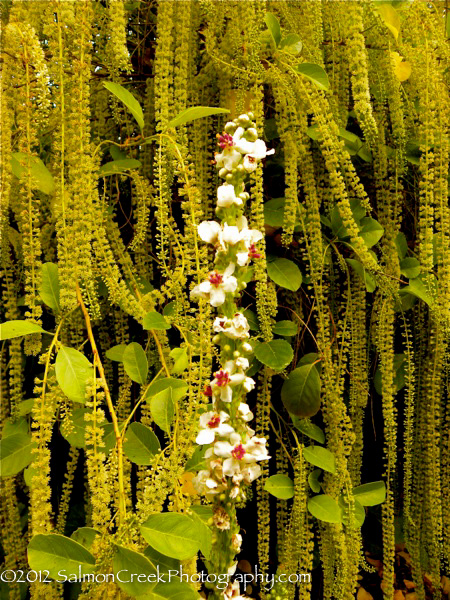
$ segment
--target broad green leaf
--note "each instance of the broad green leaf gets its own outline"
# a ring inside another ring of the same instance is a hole
[[[27,487],[31,488],[33,479],[37,474],[38,476],[38,472],[36,468],[31,466],[26,467],[23,472],[24,478],[25,483]]]
[[[24,416],[30,414],[33,408],[35,400],[36,399],[32,398],[30,399],[24,400],[18,404],[18,408],[17,406],[19,416]]]
[[[127,157],[126,153],[116,145],[111,145],[109,148],[109,152],[113,160],[114,161],[125,160]]]
[[[294,495],[294,484],[291,478],[286,475],[282,474],[277,474],[269,477],[266,481],[264,485],[264,489],[277,498],[282,499],[291,499]]]
[[[172,422],[174,414],[173,388],[169,386],[151,397],[150,402],[150,406],[152,417],[155,422],[161,429],[167,433],[170,431],[170,426]]]
[[[186,463],[185,468],[186,471],[193,472],[199,471],[207,468],[206,463],[204,455],[208,447],[205,447],[198,446],[191,457]]]
[[[156,567],[145,555],[116,544],[113,559],[113,572],[116,576],[117,585],[127,594],[133,597],[137,597],[150,594],[155,587],[157,582],[157,571]],[[142,577],[129,577],[133,573],[144,576]]]
[[[287,320],[282,320],[284,321],[279,321],[275,323],[272,330],[274,334],[282,336],[290,337],[296,335],[298,331],[298,326],[295,322]]]
[[[353,530],[354,529],[360,528],[363,524],[366,516],[365,509],[359,501],[355,499],[354,502],[353,515],[351,520],[350,517],[350,507],[345,498],[341,495],[338,503],[340,508],[342,512],[342,523],[348,527],[352,526]]]
[[[175,374],[179,374],[188,368],[189,364],[188,354],[186,348],[173,348],[169,354],[172,359],[174,363],[170,371]]]
[[[296,415],[291,415],[292,420],[294,425],[301,433],[314,440],[321,444],[325,443],[325,435],[322,429],[316,425],[312,423],[309,419],[305,418],[301,419],[295,416]]]
[[[408,251],[408,246],[405,234],[400,232],[401,233],[398,233],[394,241],[396,246],[399,257],[400,260],[406,257],[406,255]]]
[[[249,369],[245,372],[248,377],[252,377],[257,373],[258,373],[262,366],[262,362],[258,361],[254,356],[250,361]]]
[[[156,381],[150,385],[148,389],[146,394],[146,398],[149,398],[159,393],[168,388],[171,388],[172,398],[175,403],[186,395],[188,391],[188,387],[187,383],[183,380],[169,377],[170,378],[162,378]]]
[[[144,554],[149,560],[155,568],[159,565],[159,571],[162,573],[168,573],[169,570],[175,571],[180,569],[180,561],[166,556],[162,554],[150,546],[147,546],[144,551]]]
[[[148,373],[148,363],[146,355],[141,345],[133,341],[132,343],[128,344],[124,351],[122,361],[127,375],[134,381],[140,384],[144,384],[146,381]]]
[[[377,481],[364,484],[353,488],[353,494],[356,500],[363,506],[374,506],[383,503],[386,498],[386,487],[384,481]]]
[[[371,293],[376,289],[377,285],[376,281],[371,274],[367,272],[361,262],[355,259],[348,259],[347,257],[346,261],[352,268],[355,272],[361,279],[364,283],[367,291]]]
[[[29,429],[28,422],[26,418],[21,417],[13,421],[9,418],[5,419],[3,423],[2,436],[3,441],[7,437],[20,433],[28,435]]]
[[[396,392],[400,391],[405,385],[405,361],[406,357],[403,353],[401,354],[395,354],[393,359],[394,381]],[[382,376],[380,367],[378,366],[375,372],[373,381],[375,389],[379,395],[382,395]]]
[[[342,516],[341,509],[336,501],[328,495],[321,494],[310,498],[307,505],[309,512],[318,519],[330,523],[342,523]]]
[[[259,343],[254,347],[254,353],[257,359],[263,364],[279,372],[291,363],[293,356],[293,351],[291,346],[286,340],[276,339],[269,342]]]
[[[419,261],[415,258],[411,257],[407,257],[400,261],[400,273],[409,279],[414,279],[420,275],[421,270],[421,266]]]
[[[157,437],[149,427],[139,422],[132,422],[126,430],[125,441],[123,447],[125,455],[134,463],[140,465],[147,465],[151,464],[153,457],[160,450],[160,445]]]
[[[55,361],[55,372],[58,383],[65,395],[71,400],[76,402],[85,403],[85,397],[87,381],[94,376],[94,370],[91,364],[85,356],[77,350],[69,347],[61,346]]]
[[[194,588],[184,581],[168,581],[164,583],[158,583],[151,593],[144,598],[147,600],[196,600],[199,596],[198,592]]]
[[[103,177],[118,174],[141,167],[142,163],[138,160],[134,159],[120,159],[111,161],[102,165],[98,171],[98,176]]]
[[[27,177],[27,163],[30,159],[30,168],[32,181],[31,184],[32,189],[36,189],[48,195],[52,194],[54,190],[54,180],[52,175],[48,169],[39,157],[30,155],[26,153],[16,152],[11,155],[11,166],[13,174],[20,180]]]
[[[285,199],[284,197],[280,198],[274,198],[264,203],[263,209],[264,211],[264,223],[272,227],[282,227],[284,219]]]
[[[113,94],[127,107],[132,114],[136,120],[142,132],[144,128],[144,116],[143,111],[141,106],[135,97],[125,88],[119,84],[111,82],[104,82],[105,88],[109,90]]]
[[[41,270],[41,282],[39,288],[39,294],[43,302],[53,310],[56,312],[60,312],[60,287],[58,269],[57,264],[48,262],[43,264]]]
[[[300,36],[294,33],[288,35],[282,39],[279,45],[279,49],[290,54],[296,55],[300,53],[302,49],[302,42]]]
[[[228,109],[212,107],[196,106],[187,109],[183,111],[168,123],[168,128],[175,128],[178,126],[197,119],[213,115],[228,113],[230,112]]]
[[[369,248],[373,246],[380,240],[384,233],[384,230],[380,223],[374,219],[370,217],[364,217],[360,223],[360,235],[363,239],[367,247]]]
[[[378,4],[377,2],[376,7],[381,17],[387,27],[391,32],[396,40],[398,39],[401,23],[399,15],[395,8],[389,4]]]
[[[80,527],[71,534],[70,538],[80,544],[88,550],[90,550],[91,546],[97,535],[102,535],[99,531],[93,528],[89,527]]]
[[[172,512],[152,515],[141,525],[141,534],[148,543],[159,552],[167,556],[181,560],[186,560],[194,557],[200,548],[201,541],[199,538],[197,523],[187,515],[179,513]]]
[[[30,321],[22,320],[12,320],[4,322],[0,326],[0,341],[37,333],[50,333],[42,329],[39,325],[38,325]]]
[[[25,433],[16,433],[0,440],[0,470],[2,478],[16,475],[31,463],[32,457],[32,443],[31,436]]]
[[[105,354],[107,358],[113,361],[119,362],[123,362],[123,357],[125,350],[127,346],[126,344],[119,344],[114,346],[107,350]]]
[[[415,279],[410,280],[408,285],[400,289],[399,292],[402,295],[406,294],[410,294],[416,297],[424,302],[430,306],[433,304],[433,298],[430,293],[426,286],[420,277],[416,277]]]
[[[63,576],[75,575],[76,576],[89,574],[94,572],[95,566],[95,560],[91,553],[79,543],[67,537],[57,534],[38,534],[33,537],[28,546],[27,552],[29,565],[31,569],[38,571],[47,570],[52,579],[63,579],[58,573],[63,572]]]
[[[343,223],[343,221],[339,210],[339,206],[335,205],[332,210],[330,215],[330,219],[332,227],[333,233],[338,237],[342,239],[349,237],[349,234]],[[349,201],[352,212],[353,218],[358,225],[364,216],[366,212],[364,208],[361,205],[359,199],[353,199]]]
[[[302,275],[297,265],[289,259],[282,258],[278,258],[273,261],[267,263],[267,271],[269,278],[281,287],[288,289],[292,291],[297,291],[301,285],[302,281]]]
[[[320,89],[325,91],[329,91],[329,81],[328,76],[325,70],[320,66],[316,64],[310,63],[301,63],[294,67],[295,71],[302,75],[311,81]]]
[[[297,368],[298,367],[314,363],[317,370],[320,372],[321,366],[320,357],[318,353],[307,353],[300,358],[297,364]]]
[[[298,367],[292,371],[284,382],[281,391],[281,398],[284,405],[288,412],[299,417],[303,418],[312,416],[318,412],[320,408],[321,396],[321,386],[320,377],[315,365],[311,363]]]
[[[265,22],[270,32],[276,47],[278,47],[281,41],[281,30],[279,22],[275,15],[269,12],[265,16]]]
[[[85,414],[92,411],[90,409],[80,408],[79,409],[75,409],[70,417],[66,416],[61,426],[60,430],[64,438],[68,441],[71,446],[78,448],[86,448],[85,434],[87,422],[85,420]],[[88,423],[92,425],[92,420]]]
[[[155,311],[151,311],[146,314],[143,320],[143,328],[147,330],[165,330],[170,329],[171,325],[167,321],[163,315]]]
[[[259,322],[257,316],[254,312],[249,309],[243,310],[243,314],[246,318],[248,322],[250,330],[257,332],[260,331],[260,327]]]
[[[206,559],[209,559],[210,557],[212,546],[212,530],[208,525],[206,520],[201,517],[203,517],[202,513],[198,513],[194,510],[190,516],[197,526],[197,530],[199,538],[199,546],[200,550]]]
[[[319,481],[319,477],[320,477],[322,473],[322,469],[315,469],[309,474],[308,478],[308,482],[311,489],[314,493],[320,493],[321,489],[321,485]]]
[[[313,465],[331,473],[335,473],[336,468],[335,463],[335,459],[334,454],[327,449],[321,446],[312,445],[314,446],[308,446],[303,449],[303,455],[306,460]]]

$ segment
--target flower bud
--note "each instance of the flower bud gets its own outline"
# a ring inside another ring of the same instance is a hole
[[[248,127],[250,124],[250,119],[248,115],[246,114],[242,114],[244,115],[240,115],[237,120],[238,124],[242,126],[243,127]]]
[[[227,174],[228,174],[228,170],[224,167],[219,170],[219,173],[218,173],[221,178],[226,178]]]
[[[223,347],[223,351],[227,353],[229,353],[231,350],[231,346],[228,344],[227,344]]]
[[[254,113],[252,112],[248,112],[247,115],[249,118],[249,119],[253,120],[254,118]]]
[[[229,134],[231,134],[231,135],[235,133],[237,126],[234,122],[230,121],[225,124],[224,131]]]
[[[227,183],[232,183],[232,182],[234,179],[234,174],[231,172],[227,172],[225,179]]]
[[[233,354],[233,358],[236,359],[240,357],[241,355],[242,354],[238,351],[234,351]]]
[[[216,335],[214,336],[213,336],[212,340],[214,344],[218,345],[220,342],[220,335]]]
[[[246,130],[245,137],[248,141],[253,142],[257,140],[258,138],[258,134],[256,129],[252,127]]]

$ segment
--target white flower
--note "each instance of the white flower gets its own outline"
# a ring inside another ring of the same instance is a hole
[[[244,342],[241,347],[242,351],[243,351],[247,353],[251,353],[253,350],[253,349],[250,343]]]
[[[257,168],[258,162],[267,156],[274,154],[275,149],[267,150],[264,140],[257,139],[253,144],[253,148],[248,151],[244,157],[243,162],[244,169],[248,172],[252,172]]]
[[[253,437],[243,445],[240,434],[234,433],[230,435],[230,441],[219,441],[214,444],[214,455],[224,458],[222,470],[224,476],[232,477],[236,482],[243,478],[252,480],[259,476],[260,470],[256,462],[270,458],[267,451],[265,438],[259,438]],[[233,478],[237,477],[237,481]]]
[[[251,455],[252,460],[256,461],[266,460],[270,458],[266,447],[266,439],[264,438],[253,437],[246,443],[246,449],[247,455],[246,460],[249,460]]]
[[[260,255],[254,245],[263,238],[263,234],[257,230],[249,229],[247,225],[247,219],[244,217],[240,217],[237,222],[237,224],[240,230],[240,238],[244,249],[236,254],[237,263],[241,266],[246,266],[251,258],[260,258]]]
[[[241,161],[242,157],[240,152],[232,146],[223,149],[222,153],[215,154],[215,158],[216,164],[219,169],[224,168],[231,172]]]
[[[217,192],[217,199],[218,197],[217,206],[224,208],[234,205],[241,206],[243,203],[242,199],[237,196],[236,197],[234,185],[226,183],[218,187]]]
[[[225,317],[217,317],[214,322],[213,326],[215,333],[224,333],[228,337],[232,339],[243,339],[249,337],[249,324],[244,314],[237,312],[231,320]]]
[[[200,470],[197,474],[192,480],[194,487],[198,492],[203,493],[211,494],[220,493],[221,489],[218,482],[212,478],[209,470]]]
[[[241,241],[242,237],[238,227],[236,226],[229,226],[225,221],[221,237],[221,241],[225,244],[234,245]]]
[[[200,238],[204,241],[208,243],[215,244],[217,241],[222,230],[222,229],[219,223],[215,221],[204,221],[198,225],[198,233]]]
[[[234,367],[234,361],[228,361],[224,368],[215,373],[215,377],[210,384],[213,391],[213,394],[219,396],[222,402],[228,403],[232,401],[232,387],[242,384],[247,379],[243,373],[234,373],[234,368],[225,368],[232,362]]]
[[[238,410],[240,414],[240,417],[245,421],[249,421],[253,419],[253,414],[250,410],[248,404],[244,403],[240,403]]]
[[[215,307],[222,305],[225,301],[226,297],[226,293],[230,293],[236,291],[238,284],[236,278],[232,274],[235,268],[234,264],[231,262],[222,275],[216,271],[210,273],[207,280],[194,287],[191,293],[191,298],[209,298],[210,304]]]
[[[215,440],[215,436],[226,436],[234,432],[233,427],[225,422],[229,419],[229,415],[226,412],[222,411],[218,414],[214,411],[210,411],[200,415],[200,431],[197,436],[196,443],[200,445],[209,444]]]
[[[245,377],[245,379],[243,383],[243,387],[244,389],[247,393],[251,391],[255,388],[255,382],[252,378],[248,377]]]
[[[241,535],[238,533],[232,535],[232,541],[231,539],[232,548],[235,550],[236,554],[240,552],[243,539]]]

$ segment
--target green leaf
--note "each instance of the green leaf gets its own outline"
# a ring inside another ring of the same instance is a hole
[[[208,447],[202,447],[198,446],[191,457],[186,463],[185,470],[191,472],[196,472],[207,468],[205,459],[204,455]]]
[[[92,411],[84,408],[80,408],[74,410],[70,418],[67,415],[62,424],[60,429],[63,436],[69,443],[71,446],[84,449],[86,446],[85,435],[86,427],[85,414]]]
[[[73,576],[86,575],[94,572],[95,566],[95,560],[91,553],[79,543],[62,535],[56,534],[38,534],[33,537],[28,546],[27,552],[29,565],[32,570],[39,571],[43,570],[48,571],[51,578],[56,579],[63,579],[64,575],[68,577]],[[58,574],[63,571],[63,578]]]
[[[27,162],[30,161],[30,169],[32,181],[31,184],[32,189],[36,189],[48,195],[52,194],[54,190],[54,180],[52,175],[48,169],[39,157],[30,155],[26,153],[16,152],[11,155],[11,166],[13,174],[20,180],[27,177]]]
[[[29,429],[28,422],[26,418],[20,417],[22,418],[17,419],[13,422],[10,418],[6,418],[3,423],[2,437],[3,441],[6,437],[17,434],[21,433],[27,435],[28,435]]]
[[[113,160],[116,161],[123,160],[127,158],[126,153],[116,145],[111,145],[109,148],[109,152]]]
[[[395,239],[395,243],[397,250],[399,258],[400,259],[404,259],[408,251],[408,246],[406,238],[404,234],[404,233],[399,232],[401,233],[398,233]]]
[[[16,475],[31,463],[32,457],[32,441],[30,435],[23,433],[16,433],[3,438],[0,442],[0,470],[2,478]]]
[[[155,567],[158,566],[161,573],[168,573],[169,570],[175,571],[180,569],[180,561],[166,556],[162,554],[150,546],[147,546],[144,551],[144,554]]]
[[[32,481],[35,476],[39,474],[36,468],[31,466],[26,467],[23,472],[25,484],[26,484],[30,489],[32,485]]]
[[[41,268],[41,282],[39,288],[39,294],[43,302],[53,310],[56,312],[60,312],[60,287],[58,270],[58,266],[53,263],[49,262],[43,264]]]
[[[197,526],[197,531],[199,539],[199,546],[202,553],[206,559],[209,559],[210,557],[212,546],[212,531],[207,522],[203,517],[202,513],[198,513],[194,510],[190,516]]]
[[[150,465],[154,456],[160,449],[160,445],[157,437],[149,427],[139,422],[132,422],[126,430],[126,439],[123,446],[125,455],[134,463],[140,465]]]
[[[353,488],[353,494],[356,500],[363,506],[374,506],[383,503],[386,498],[386,487],[384,481],[377,481],[365,484]]]
[[[269,226],[278,228],[283,226],[284,216],[285,202],[285,198],[284,197],[280,198],[275,198],[265,202],[263,207],[264,213],[264,223]]]
[[[332,210],[330,216],[331,224],[333,232],[336,236],[342,239],[349,237],[349,234],[347,230],[344,226],[342,218],[339,210],[339,206],[335,205]],[[350,205],[355,222],[359,225],[360,221],[364,216],[366,212],[364,208],[361,205],[359,199],[350,199]]]
[[[311,514],[318,519],[330,523],[342,523],[342,517],[341,510],[338,504],[334,499],[327,495],[322,494],[313,497],[308,500],[308,509]]]
[[[137,597],[150,594],[155,587],[157,582],[157,570],[155,566],[145,555],[121,546],[115,544],[115,550],[113,558],[113,572],[116,576],[116,581],[118,586],[127,594],[133,597]],[[135,573],[144,577],[136,577],[131,578],[130,574]],[[121,572],[120,576],[117,576]]]
[[[320,89],[325,91],[329,91],[329,81],[328,76],[324,69],[320,66],[316,64],[310,63],[301,63],[294,67],[295,71],[302,75],[311,81]]]
[[[24,400],[18,404],[18,414],[19,416],[23,416],[27,415],[31,413],[34,405],[35,400],[36,399],[32,398],[30,399]]]
[[[119,344],[114,346],[107,350],[105,354],[107,358],[113,361],[119,362],[123,362],[123,357],[125,350],[127,346],[126,344]]]
[[[305,418],[304,419],[300,419],[294,415],[291,415],[294,425],[301,433],[314,440],[321,444],[325,443],[325,435],[322,429],[316,425],[312,423],[309,419]]]
[[[104,82],[105,88],[109,90],[113,94],[127,107],[136,120],[142,132],[144,128],[144,116],[143,111],[141,106],[135,97],[125,88],[119,84],[111,82]]]
[[[151,397],[159,393],[168,388],[171,388],[172,398],[175,403],[186,395],[188,390],[188,386],[186,382],[180,379],[172,378],[161,378],[150,385],[146,394],[146,398]]]
[[[348,259],[347,257],[346,261],[352,268],[355,272],[361,279],[364,283],[367,291],[371,293],[376,289],[377,285],[375,280],[370,273],[367,272],[361,262],[357,260],[353,259]]]
[[[384,233],[384,230],[380,223],[374,219],[370,217],[364,217],[360,223],[360,235],[363,239],[367,247],[370,248],[376,244],[380,240]]]
[[[71,534],[70,538],[80,544],[88,550],[90,550],[92,544],[97,536],[102,534],[97,530],[90,527],[80,527]]]
[[[281,41],[281,30],[279,22],[277,18],[271,12],[267,12],[265,16],[265,22],[270,32],[276,47],[278,47]]]
[[[406,357],[403,353],[401,354],[395,354],[393,359],[394,381],[396,392],[400,391],[405,385],[405,361]],[[373,381],[375,389],[380,396],[382,395],[382,375],[380,367],[378,366],[375,372]]]
[[[335,463],[335,458],[334,454],[327,449],[321,446],[314,446],[308,446],[303,449],[303,455],[306,460],[313,465],[331,473],[335,473],[336,468]]]
[[[128,344],[123,353],[123,362],[124,368],[128,376],[134,381],[140,384],[144,384],[146,381],[148,373],[148,363],[146,355],[141,345],[133,341],[132,343]]]
[[[150,398],[150,406],[152,417],[155,422],[161,429],[167,433],[170,431],[170,426],[174,416],[173,387],[168,387]]]
[[[173,348],[169,354],[169,356],[173,359],[174,363],[170,371],[175,374],[179,374],[186,370],[189,365],[188,353],[186,348]]]
[[[342,512],[342,522],[345,526],[350,527],[350,522],[353,529],[359,528],[363,525],[366,515],[364,507],[355,498],[354,502],[353,515],[351,520],[350,517],[350,507],[345,498],[341,495],[338,503],[340,508]]]
[[[317,370],[320,372],[321,366],[320,357],[318,353],[307,353],[300,358],[297,364],[297,368],[298,367],[314,363]]]
[[[428,290],[426,286],[420,277],[416,277],[415,279],[410,280],[408,285],[400,289],[399,292],[402,295],[406,294],[410,294],[416,297],[424,302],[430,306],[433,304],[433,299]]]
[[[421,267],[420,263],[417,259],[412,257],[408,257],[400,261],[400,268],[401,274],[410,279],[414,279],[419,276],[421,271]]]
[[[50,333],[42,329],[43,328],[38,325],[30,321],[22,320],[13,320],[4,322],[0,326],[0,341],[28,335],[35,333]]]
[[[292,498],[294,495],[294,484],[291,478],[286,475],[282,474],[277,474],[269,477],[266,481],[264,485],[264,489],[277,498],[286,500]]]
[[[308,482],[310,487],[312,491],[316,493],[320,493],[321,489],[321,485],[319,481],[319,477],[320,477],[322,473],[322,469],[315,469],[309,474],[308,478]]]
[[[257,359],[263,364],[277,371],[284,369],[292,361],[293,355],[293,351],[291,346],[286,340],[276,339],[269,342],[259,343],[254,347],[254,353]]]
[[[243,314],[246,318],[248,322],[250,330],[258,332],[259,330],[260,332],[260,327],[259,322],[257,316],[254,312],[249,309],[243,310]]]
[[[103,177],[118,174],[141,167],[142,164],[141,161],[134,159],[127,159],[125,158],[111,161],[102,165],[98,171],[98,176]]]
[[[159,552],[167,556],[181,560],[186,560],[194,557],[200,548],[201,542],[199,538],[197,523],[185,514],[172,512],[152,515],[140,526],[141,534],[148,543]]]
[[[282,39],[279,45],[279,49],[290,54],[296,55],[300,53],[302,49],[302,42],[300,36],[294,33],[288,35],[283,39]]]
[[[288,289],[292,291],[297,291],[301,285],[302,281],[302,275],[297,265],[288,259],[282,258],[278,258],[273,261],[267,263],[267,271],[269,278],[281,287]]]
[[[272,330],[274,334],[288,337],[295,336],[298,331],[298,326],[295,322],[288,320],[284,320],[275,323]]]
[[[200,595],[188,583],[179,581],[168,581],[166,582],[157,584],[152,593],[146,596],[146,600],[196,600]]]
[[[195,106],[187,109],[183,111],[168,123],[168,128],[175,128],[178,126],[197,119],[213,115],[228,113],[230,112],[229,109],[219,108],[213,107]]]
[[[284,382],[281,391],[281,399],[287,411],[296,416],[304,418],[312,416],[318,412],[320,408],[321,398],[321,386],[320,377],[315,365],[311,363],[298,367],[292,371]]]
[[[147,330],[165,330],[170,329],[171,325],[167,321],[163,315],[155,311],[151,311],[146,314],[143,320],[143,328]]]
[[[85,356],[80,352],[73,348],[61,346],[55,361],[55,372],[58,383],[65,395],[71,400],[76,402],[85,403],[85,398],[87,381],[94,376],[94,370],[91,364]]]

